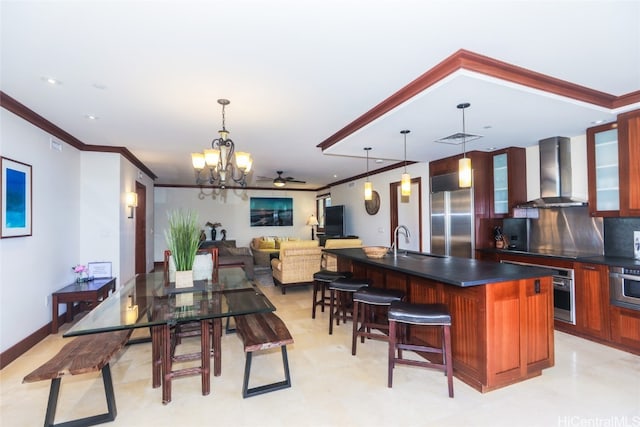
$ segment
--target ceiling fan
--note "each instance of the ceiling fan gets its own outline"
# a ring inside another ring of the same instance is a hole
[[[261,176],[257,177],[257,181],[273,181],[273,185],[278,187],[282,187],[289,183],[300,183],[304,184],[307,181],[298,180],[292,177],[282,177],[283,171],[276,171],[278,176],[275,178]]]

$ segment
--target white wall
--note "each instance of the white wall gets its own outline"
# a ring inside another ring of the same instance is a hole
[[[345,205],[346,233],[359,236],[364,245],[371,246],[379,245],[384,246],[390,246],[390,200],[391,196],[389,185],[393,182],[399,182],[403,169],[394,170],[370,176],[369,180],[373,183],[373,187],[380,195],[380,208],[377,214],[369,215],[365,210],[363,190],[366,179],[363,179],[331,187],[331,193],[332,205]],[[429,172],[427,163],[418,163],[407,166],[407,171],[412,178],[421,177],[422,181],[422,245],[424,251],[428,251],[430,247],[429,184]],[[418,233],[412,231],[411,235],[414,240]],[[415,195],[412,194],[412,202]]]
[[[81,163],[79,151],[65,144],[61,152],[49,148],[49,135],[5,110],[0,108],[1,132],[1,152],[2,156],[32,165],[32,236],[0,239],[0,350],[4,351],[51,321],[51,311],[50,294],[73,280],[72,266],[83,261],[80,256],[81,229],[78,225],[81,217],[80,186]]]
[[[134,247],[134,221],[127,218],[129,211],[124,206],[124,189],[135,188],[135,176],[148,187],[147,210],[148,225],[153,224],[153,201],[152,180],[145,175],[138,177],[136,168],[119,154],[91,152],[82,152],[61,141],[62,151],[50,148],[50,135],[4,109],[0,109],[0,152],[2,156],[32,165],[32,203],[33,209],[32,236],[0,239],[0,351],[1,353],[49,323],[52,319],[51,294],[74,280],[72,265],[94,261],[111,261],[118,286],[132,278],[135,266]],[[149,255],[154,243],[148,238],[147,245]],[[150,254],[147,260],[151,270],[153,261]],[[65,305],[60,305],[60,313],[65,313]]]
[[[248,246],[253,237],[264,236],[283,236],[311,239],[311,228],[305,224],[310,214],[315,213],[316,193],[306,191],[241,190],[227,189],[214,198],[210,195],[212,190],[208,189],[203,190],[209,195],[202,195],[199,189],[191,188],[157,187],[155,191],[155,219],[154,260],[158,262],[162,261],[164,251],[167,247],[165,240],[164,231],[167,227],[167,214],[175,209],[194,210],[198,214],[201,226],[207,234],[207,238],[210,239],[210,229],[204,226],[208,221],[222,223],[221,227],[217,227],[217,240],[221,239],[221,229],[227,229],[227,240],[236,240],[237,247]],[[273,227],[250,227],[250,197],[293,197],[293,226]]]

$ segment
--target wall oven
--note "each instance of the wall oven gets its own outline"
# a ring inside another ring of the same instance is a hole
[[[640,310],[640,268],[610,267],[610,296],[611,304],[637,310]]]
[[[553,280],[554,296],[554,319],[576,325],[575,310],[575,296],[574,273],[574,269],[568,269],[552,266],[504,260],[500,263],[537,267],[554,270],[555,272],[552,276]]]

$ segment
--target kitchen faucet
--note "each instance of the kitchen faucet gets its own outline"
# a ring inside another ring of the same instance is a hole
[[[404,225],[399,225],[395,228],[394,232],[393,237],[394,235],[394,240],[392,245],[393,249],[394,258],[397,257],[397,241],[399,233],[400,230],[404,230],[406,239],[406,243],[409,243],[410,233],[408,228]]]

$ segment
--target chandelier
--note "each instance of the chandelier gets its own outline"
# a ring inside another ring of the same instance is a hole
[[[214,139],[211,143],[211,149],[205,149],[203,153],[191,153],[192,163],[196,173],[196,183],[200,185],[204,184],[217,185],[221,188],[225,188],[230,179],[244,188],[246,185],[246,176],[250,171],[252,164],[252,159],[250,153],[246,152],[235,151],[235,146],[233,141],[228,137],[230,132],[226,130],[225,123],[225,107],[231,103],[226,99],[218,99],[217,101],[222,107],[222,130],[218,130],[219,138]],[[203,177],[202,173],[206,166],[209,170],[209,175]],[[234,158],[235,153],[235,167],[233,162]]]

